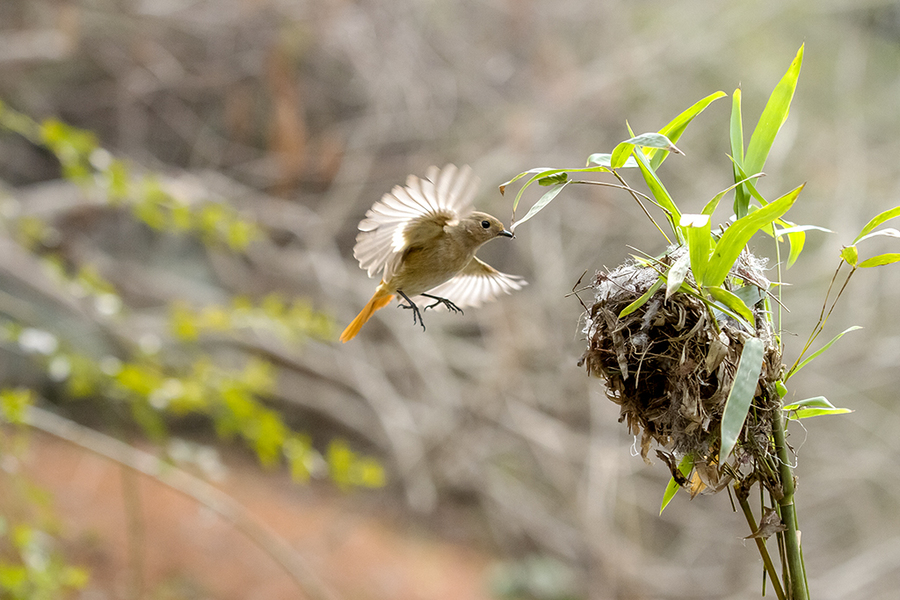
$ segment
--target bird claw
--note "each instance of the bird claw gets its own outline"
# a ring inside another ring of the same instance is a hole
[[[452,312],[457,312],[464,315],[464,311],[449,299],[428,294],[422,294],[422,296],[435,300],[435,302],[429,305],[425,306],[424,310],[435,307],[439,305],[443,305]]]
[[[406,301],[408,305],[403,304],[399,304],[400,307],[406,309],[412,309],[413,313],[414,325],[418,322],[423,328],[423,332],[426,330],[422,316],[421,312],[415,303],[405,294],[401,291],[398,290],[398,292]]]

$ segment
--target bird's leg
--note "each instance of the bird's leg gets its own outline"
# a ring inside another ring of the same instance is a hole
[[[417,321],[422,327],[425,332],[425,327],[423,319],[420,311],[416,304],[401,290],[397,290],[397,293],[404,298],[409,305],[400,304],[399,306],[405,309],[413,309],[414,323],[415,325]]]
[[[442,304],[446,307],[453,312],[459,312],[460,314],[464,314],[463,310],[450,300],[446,298],[436,296],[425,293],[420,295],[435,300],[435,302],[429,305],[425,306],[423,310],[435,307]]]

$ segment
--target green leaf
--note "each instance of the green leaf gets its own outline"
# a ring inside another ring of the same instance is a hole
[[[855,245],[851,245],[843,248],[840,254],[841,258],[845,261],[851,266],[856,267],[858,263],[858,250]]]
[[[659,131],[659,133],[666,136],[672,143],[677,142],[689,123],[698,115],[704,111],[712,102],[726,95],[723,91],[718,91],[697,102],[679,115]],[[670,153],[653,148],[646,152],[651,161],[651,165],[654,170],[657,170],[664,160],[668,157]]]
[[[722,284],[744,247],[756,232],[787,212],[796,200],[803,187],[802,185],[773,202],[739,219],[726,230],[717,244],[708,271],[706,280],[708,285],[717,286]]]
[[[782,409],[788,413],[788,418],[794,420],[823,415],[847,414],[853,412],[851,409],[834,407],[824,396],[818,396],[783,405]]]
[[[744,145],[742,123],[741,98],[741,88],[737,87],[733,94],[732,110],[730,122],[730,137],[732,157],[741,166],[744,161]]]
[[[851,326],[836,336],[821,348],[805,359],[789,371],[785,377],[785,381],[788,379],[809,363],[827,350],[845,334],[851,331],[862,329],[860,326]]]
[[[623,309],[617,317],[621,319],[635,311],[648,301],[662,286],[664,281],[661,276],[643,295]]]
[[[707,215],[712,215],[722,198],[731,190],[737,188],[742,184],[748,182],[752,179],[760,177],[764,175],[763,173],[758,173],[748,178],[744,178],[720,192],[707,203],[701,213]]]
[[[660,510],[660,515],[681,487],[677,482],[673,476],[669,482],[664,492],[663,498]],[[679,472],[686,478],[693,468],[694,462],[694,457],[693,452],[685,456],[678,465]]]
[[[672,142],[667,136],[661,133],[649,132],[631,138],[619,144],[620,146],[624,144],[630,144],[634,146],[643,147],[681,154],[683,154]]]
[[[858,265],[861,268],[868,268],[892,264],[900,261],[900,253],[886,253],[884,254],[878,255],[865,260]]]
[[[886,229],[872,232],[865,235],[855,240],[855,244],[870,238],[882,236],[889,237],[900,237],[900,233],[897,229],[891,228]]]
[[[753,314],[750,308],[745,304],[744,300],[735,294],[723,288],[716,286],[708,286],[703,288],[716,300],[720,302],[738,314],[748,322],[752,324],[754,320]]]
[[[675,292],[679,291],[690,267],[690,253],[684,253],[676,260],[674,264],[669,268],[667,276],[665,299],[668,300]]]
[[[752,400],[754,396],[762,366],[765,347],[764,342],[758,338],[748,337],[744,343],[741,356],[731,389],[727,398],[721,424],[721,442],[719,456],[719,464],[724,464],[734,448],[741,432]]]
[[[710,220],[708,215],[687,215],[682,215],[679,225],[684,232],[689,251],[690,265],[697,287],[703,287],[710,254],[713,246],[710,227]]]
[[[856,243],[870,232],[883,223],[900,215],[900,206],[898,206],[878,214],[864,227],[856,238],[853,243]]]
[[[612,154],[606,153],[594,153],[589,156],[587,162],[588,166],[592,164],[608,168],[611,168]],[[638,167],[638,163],[633,157],[629,156],[625,162],[620,168],[634,168]]]
[[[635,147],[634,144],[627,142],[621,142],[615,147],[611,156],[611,162],[610,167],[614,169],[623,167],[628,158],[630,158]]]
[[[801,69],[804,51],[802,44],[789,68],[773,91],[764,109],[748,145],[746,155],[742,165],[745,170],[752,172],[762,171],[776,136],[788,116],[790,107]]]
[[[565,182],[567,183],[556,184],[547,191],[529,210],[523,218],[510,225],[510,231],[514,232],[519,225],[527,221],[535,215],[554,199],[570,182]]]
[[[541,186],[550,186],[556,184],[564,183],[568,181],[568,175],[566,172],[562,172],[539,179],[537,183]]]
[[[681,213],[663,184],[651,167],[643,151],[637,151],[632,154],[637,159],[643,177],[655,199],[658,206],[664,210],[670,223],[677,236],[679,231],[676,224],[680,221]]]

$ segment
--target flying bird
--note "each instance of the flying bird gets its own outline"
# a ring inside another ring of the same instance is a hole
[[[421,311],[415,301],[432,300],[422,310],[443,306],[452,311],[461,313],[463,307],[477,307],[501,294],[520,289],[527,283],[520,277],[502,273],[477,258],[474,253],[485,243],[497,237],[514,237],[497,218],[474,210],[472,205],[478,182],[468,165],[458,168],[451,164],[441,169],[431,166],[423,179],[410,174],[405,186],[396,186],[373,205],[359,225],[354,256],[370,277],[381,272],[381,281],[371,299],[340,336],[342,343],[351,340],[376,311],[385,306],[397,295],[401,300],[400,306],[413,310],[413,319],[424,327]]]

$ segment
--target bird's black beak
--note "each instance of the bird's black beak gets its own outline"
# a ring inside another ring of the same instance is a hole
[[[497,235],[511,238],[515,237],[513,233],[505,229],[504,229]]]

